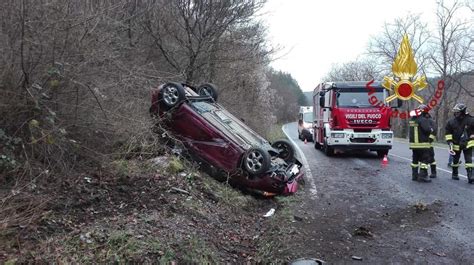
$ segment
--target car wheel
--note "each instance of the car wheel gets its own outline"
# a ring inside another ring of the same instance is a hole
[[[282,139],[277,141],[272,144],[272,147],[278,150],[279,151],[279,155],[277,156],[288,162],[293,162],[295,153],[294,148],[290,142]]]
[[[255,148],[251,148],[244,154],[243,159],[243,165],[245,170],[249,173],[253,175],[260,174],[266,172],[270,167],[270,155],[265,151],[263,149],[254,147]]]
[[[217,93],[217,89],[215,85],[208,83],[202,85],[197,88],[197,93],[202,96],[209,96],[214,99],[213,100],[217,102],[218,95]]]
[[[176,106],[184,100],[185,96],[185,91],[182,85],[178,83],[166,83],[160,90],[159,95],[158,97],[160,102],[165,110],[168,110]]]

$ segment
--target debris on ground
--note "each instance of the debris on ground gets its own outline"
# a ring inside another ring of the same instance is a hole
[[[302,258],[297,260],[296,260],[290,263],[290,265],[321,265],[326,263],[326,262],[320,259],[312,258],[306,259],[308,258]]]
[[[362,226],[355,229],[353,235],[356,236],[361,236],[369,238],[372,238],[374,236],[373,233],[367,228]]]
[[[264,215],[262,216],[265,217],[270,217],[275,213],[275,209],[273,208],[271,209]]]
[[[303,218],[299,216],[294,215],[293,217],[295,221],[303,221]]]
[[[428,209],[427,205],[421,202],[416,203],[413,207],[415,208],[415,209],[417,213],[418,213],[428,210]]]

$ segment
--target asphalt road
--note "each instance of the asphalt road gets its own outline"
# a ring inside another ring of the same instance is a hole
[[[381,159],[377,157],[375,152],[366,152],[339,154],[333,157],[328,157],[314,147],[314,142],[305,143],[298,139],[296,123],[290,123],[283,126],[283,130],[298,149],[302,161],[306,168],[306,182],[310,189],[304,191],[309,198],[301,208],[301,212],[309,221],[301,225],[300,229],[305,231],[305,242],[319,241],[331,243],[322,245],[316,243],[305,249],[300,255],[322,258],[331,263],[350,263],[355,262],[351,255],[362,256],[367,263],[411,263],[474,264],[474,185],[468,184],[464,167],[460,167],[461,180],[457,181],[451,179],[451,170],[447,167],[448,153],[447,148],[435,147],[438,177],[430,183],[412,182],[411,177],[411,153],[406,142],[396,141],[388,156],[389,164],[383,167]],[[361,226],[371,229],[376,236],[362,240],[352,232]]]

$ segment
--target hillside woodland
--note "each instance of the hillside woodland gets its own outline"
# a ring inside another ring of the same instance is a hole
[[[258,240],[264,228],[258,217],[264,214],[261,203],[274,205],[275,201],[259,202],[222,184],[217,185],[199,172],[197,165],[173,153],[162,136],[152,132],[153,121],[148,112],[151,100],[150,91],[166,81],[184,82],[196,85],[209,82],[217,84],[220,103],[265,137],[274,137],[278,124],[295,119],[298,107],[297,98],[286,90],[302,94],[296,81],[287,74],[272,70],[268,65],[277,51],[266,41],[266,27],[257,15],[266,1],[145,0],[83,1],[70,0],[60,1],[7,0],[0,3],[0,261],[84,262],[89,261],[232,261],[263,258],[272,251],[269,247],[266,253],[257,253]]]

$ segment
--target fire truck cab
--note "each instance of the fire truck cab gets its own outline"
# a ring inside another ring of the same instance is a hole
[[[328,82],[319,84],[313,91],[314,138],[315,148],[323,150],[329,157],[337,151],[353,150],[365,150],[376,151],[378,156],[382,157],[387,154],[392,147],[393,139],[393,132],[390,127],[391,108],[383,102],[388,95],[387,91],[381,86],[380,82],[373,82],[370,86],[370,91],[367,87],[368,82],[357,82]]]

